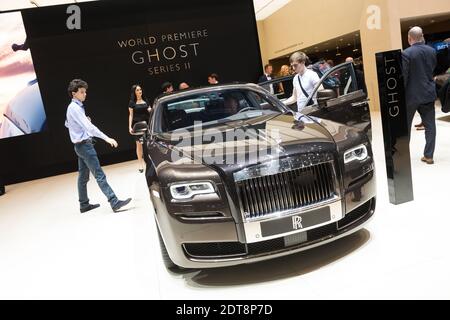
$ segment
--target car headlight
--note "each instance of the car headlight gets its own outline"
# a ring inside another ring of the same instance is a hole
[[[174,184],[170,186],[170,191],[173,198],[178,200],[189,199],[196,195],[205,194],[210,194],[216,192],[214,187],[212,183],[208,182],[194,182],[192,183],[186,183]]]
[[[368,155],[367,147],[364,145],[360,145],[345,152],[344,155],[344,163],[346,164],[355,160],[363,161],[363,160],[367,159]]]

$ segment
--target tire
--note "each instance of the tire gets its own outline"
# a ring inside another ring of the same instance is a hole
[[[170,257],[168,253],[165,245],[158,227],[157,227],[159,242],[161,251],[162,259],[164,264],[167,269],[174,272],[184,270],[173,262]]]

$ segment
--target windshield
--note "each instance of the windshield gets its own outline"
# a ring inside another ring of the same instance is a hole
[[[162,104],[162,112],[159,112],[161,128],[160,132],[170,132],[181,129],[189,129],[200,124],[204,127],[210,127],[230,122],[243,120],[282,113],[284,110],[275,103],[266,98],[263,94],[248,90],[235,89],[231,90],[223,90],[189,95],[176,99],[168,101]]]

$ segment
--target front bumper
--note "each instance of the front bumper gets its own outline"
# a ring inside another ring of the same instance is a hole
[[[197,269],[224,267],[257,262],[284,256],[300,252],[331,242],[349,235],[363,228],[373,215],[377,199],[373,197],[346,214],[343,219],[312,229],[295,234],[254,243],[243,243],[238,241],[235,221],[230,221],[196,224],[187,224],[166,213],[162,204],[155,204],[157,223],[170,257],[174,263],[183,268],[199,268]]]

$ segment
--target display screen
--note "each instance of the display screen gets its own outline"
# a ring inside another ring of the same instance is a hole
[[[96,144],[96,150],[103,164],[115,163],[134,159],[136,155],[136,145],[133,137],[129,132],[129,105],[132,85],[138,84],[142,87],[147,103],[151,106],[155,98],[162,93],[162,83],[171,82],[176,90],[181,82],[188,83],[190,87],[208,86],[208,74],[218,73],[220,83],[241,82],[255,82],[258,78],[262,69],[254,7],[252,0],[161,0],[143,1],[139,0],[115,1],[103,1],[81,2],[0,13],[0,113],[1,119],[0,160],[0,173],[8,183],[12,183],[77,170],[77,158],[65,123],[67,108],[71,101],[68,91],[68,85],[72,79],[82,79],[88,83],[88,93],[84,105],[86,114],[99,129],[120,144],[116,149],[101,141]]]
[[[432,46],[436,51],[441,51],[447,49],[448,47],[448,43],[443,41],[439,42],[435,42],[428,45]]]
[[[46,129],[46,116],[42,99],[33,63],[31,53],[26,38],[26,34],[20,11],[0,14],[0,114],[0,139],[8,138],[22,135],[40,132]]]

